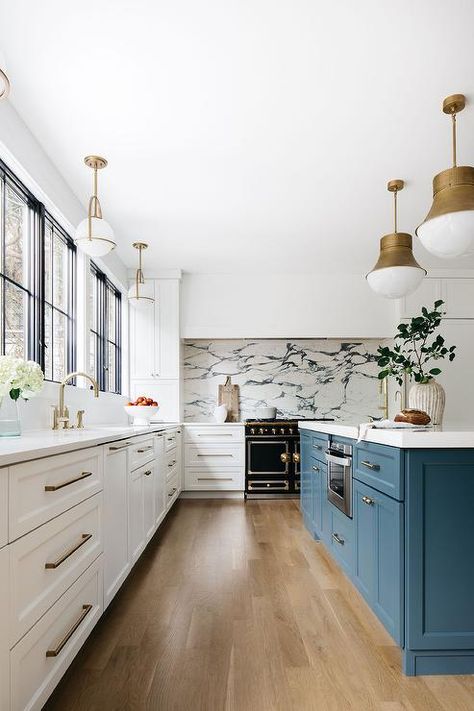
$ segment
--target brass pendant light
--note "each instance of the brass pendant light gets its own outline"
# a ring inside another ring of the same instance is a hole
[[[89,200],[88,215],[77,227],[75,237],[75,241],[78,247],[89,256],[98,257],[104,256],[114,249],[116,245],[113,239],[113,231],[109,223],[103,219],[101,206],[97,193],[97,171],[103,169],[107,166],[107,160],[99,156],[92,155],[87,157],[83,160],[87,166],[93,170],[93,193]]]
[[[130,288],[128,294],[128,298],[130,302],[135,308],[148,307],[152,305],[155,301],[153,293],[153,285],[145,282],[142,266],[142,252],[148,248],[148,244],[144,242],[134,242],[132,246],[138,250],[138,267],[136,271],[134,284]]]
[[[380,252],[378,260],[373,269],[366,277],[370,287],[377,293],[387,298],[400,298],[414,292],[426,274],[425,270],[415,260],[412,250],[412,236],[407,233],[398,233],[397,228],[397,193],[404,188],[404,180],[396,179],[388,182],[387,187],[388,191],[393,193],[394,199],[394,232],[383,236],[380,241]]]
[[[425,248],[434,255],[443,258],[453,258],[472,251],[474,244],[474,168],[469,166],[457,166],[457,155],[456,117],[465,107],[466,102],[464,94],[456,94],[448,97],[443,101],[443,112],[451,116],[452,122],[452,167],[443,171],[435,176],[433,180],[433,204],[425,220],[415,231]]]

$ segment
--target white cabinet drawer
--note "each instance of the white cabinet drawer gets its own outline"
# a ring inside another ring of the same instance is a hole
[[[172,451],[176,449],[177,441],[177,430],[169,430],[165,432],[165,450],[167,453]]]
[[[103,461],[101,448],[90,448],[11,466],[9,472],[10,491],[9,496],[9,541],[14,540],[103,489]]]
[[[102,611],[103,584],[102,571],[102,557],[99,557],[87,570],[65,593],[57,602],[19,642],[10,653],[11,677],[11,708],[17,711],[39,711],[55,687],[101,615]]]
[[[238,444],[227,444],[217,445],[211,444],[207,445],[199,444],[190,444],[186,445],[186,467],[194,466],[207,469],[208,468],[215,469],[225,467],[234,467],[243,465],[244,457],[244,445]]]
[[[173,504],[176,499],[179,495],[180,492],[179,477],[177,472],[166,484],[166,509],[168,510]]]
[[[186,475],[185,490],[193,490],[210,491],[215,490],[220,491],[229,490],[240,491],[244,490],[244,472],[242,468],[223,470],[213,472],[208,470],[190,469],[186,471]]]
[[[166,477],[167,481],[178,472],[178,463],[176,450],[168,454],[165,459],[165,467]]]
[[[0,471],[0,548],[6,544],[8,540],[8,468],[2,468]]]
[[[67,589],[88,567],[102,551],[102,494],[99,493],[13,543],[10,547],[10,647],[14,645],[57,600]]]
[[[133,470],[145,464],[154,458],[154,452],[155,448],[153,435],[132,443],[129,451],[130,463],[130,469]]]
[[[186,442],[201,443],[220,443],[244,441],[244,427],[241,425],[193,426],[187,425],[184,428]]]

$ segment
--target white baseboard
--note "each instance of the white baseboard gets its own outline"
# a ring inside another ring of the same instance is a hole
[[[179,498],[186,499],[244,499],[244,491],[182,491]]]

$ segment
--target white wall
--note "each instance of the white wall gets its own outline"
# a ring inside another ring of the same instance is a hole
[[[74,228],[86,215],[86,208],[78,199],[10,103],[0,101],[0,158],[4,161],[68,231],[72,232]],[[90,424],[123,423],[127,421],[121,404],[128,398],[111,394],[101,393],[99,400],[94,400],[92,393],[82,387],[68,387],[66,396],[71,406],[71,416],[74,417],[74,411],[80,408],[84,408]],[[40,397],[21,404],[23,428],[28,429],[48,426],[50,405],[57,401],[58,385],[53,383],[47,383]],[[96,262],[120,288],[126,289],[127,281],[127,271],[117,254],[113,253]],[[78,325],[84,324],[84,317],[87,307],[87,298],[83,300],[78,299]],[[78,365],[83,366],[86,351],[83,339],[79,338]],[[128,322],[125,313],[124,324],[124,344],[128,344],[127,332]],[[85,273],[87,269],[81,258],[77,266]],[[123,377],[124,389],[128,389],[128,377]],[[128,355],[125,351],[124,355],[126,364]]]
[[[186,339],[207,338],[377,338],[392,337],[398,318],[398,306],[396,302],[379,298],[372,293],[361,275],[343,275],[339,278],[332,275],[317,274],[253,275],[224,275],[184,274],[182,282],[181,337]]]

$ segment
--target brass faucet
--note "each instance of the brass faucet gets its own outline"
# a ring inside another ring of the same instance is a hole
[[[68,429],[75,427],[70,425],[69,414],[69,410],[65,405],[65,387],[70,380],[78,376],[86,378],[91,382],[94,390],[94,397],[99,398],[99,387],[97,381],[87,373],[78,371],[67,374],[59,386],[59,402],[58,406],[53,406],[52,430],[56,430],[61,428]],[[83,421],[84,410],[79,410],[77,414],[77,424],[76,426],[79,430],[84,428]]]
[[[388,389],[388,378],[383,378],[385,379],[379,381],[379,392],[383,398],[383,403],[377,408],[383,411],[383,419],[389,419]]]

